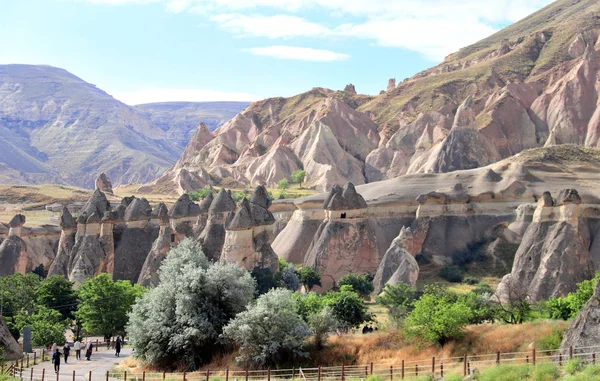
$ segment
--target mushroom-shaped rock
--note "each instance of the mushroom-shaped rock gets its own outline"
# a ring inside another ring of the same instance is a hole
[[[250,202],[261,206],[267,210],[270,206],[272,201],[271,200],[266,189],[263,185],[259,185],[255,190],[250,200]]]
[[[239,230],[248,229],[254,226],[254,222],[250,208],[250,204],[245,197],[241,202],[239,207],[233,218],[227,225],[227,229],[232,230]]]
[[[343,188],[342,196],[345,200],[349,207],[349,209],[362,209],[367,208],[367,204],[363,197],[357,192],[353,183],[349,182]]]
[[[272,213],[268,209],[263,207],[260,205],[251,202],[250,207],[251,213],[254,220],[255,225],[259,226],[266,225],[271,225],[275,223],[275,219]]]
[[[168,209],[166,205],[165,204],[161,202],[155,207],[152,213],[152,218],[156,218],[160,220],[160,221],[164,223],[168,223],[169,221]]]
[[[337,185],[335,185],[330,191],[323,204],[323,208],[327,209],[328,208],[331,201],[336,194],[339,194],[341,197],[342,192],[343,192],[342,188]]]
[[[396,80],[395,78],[391,78],[388,80],[387,91],[388,92],[389,92],[395,89],[396,85]]]
[[[105,193],[113,194],[112,184],[110,180],[106,174],[105,173],[101,173],[99,177],[96,179],[95,186],[96,184],[96,189],[98,189]]]
[[[214,200],[211,204],[209,211],[210,213],[231,212],[235,211],[236,207],[235,202],[229,193],[223,188],[219,192]]]
[[[566,189],[562,191],[561,191],[558,197],[558,204],[559,206],[567,204],[581,204],[582,201],[579,195],[577,190],[573,189]]]
[[[119,214],[116,210],[112,210],[114,211],[107,211],[102,218],[102,222],[105,223],[116,223],[120,221]]]
[[[96,189],[90,199],[86,203],[83,207],[81,212],[84,212],[90,215],[95,212],[100,216],[104,215],[106,211],[111,209],[110,204],[106,197],[104,193],[98,189]]]
[[[77,223],[80,224],[85,224],[87,223],[87,219],[88,215],[87,212],[81,212],[77,218]]]
[[[62,229],[66,229],[75,228],[77,223],[76,219],[74,218],[66,207],[63,207],[62,212],[60,218],[60,226]]]
[[[127,207],[134,201],[136,197],[134,196],[127,196],[123,198],[122,197],[121,204],[124,205],[126,207]]]
[[[192,201],[187,193],[185,193],[178,199],[169,211],[169,216],[175,219],[187,217],[198,216],[200,213],[200,206]]]
[[[546,191],[541,195],[543,196],[539,199],[538,204],[543,207],[552,207],[554,204],[551,194],[547,191]]]
[[[26,220],[26,218],[25,216],[21,214],[18,214],[14,216],[9,223],[9,227],[12,228],[17,228],[21,227],[25,224]]]
[[[125,210],[124,221],[131,221],[148,219],[151,215],[152,209],[148,201],[144,198],[135,198],[129,205]]]
[[[207,213],[214,199],[213,193],[212,192],[203,198],[199,204],[200,209],[200,213]]]
[[[97,223],[101,222],[101,217],[98,212],[93,212],[87,219],[86,223],[88,224]]]
[[[394,286],[402,282],[415,287],[419,272],[419,267],[415,259],[406,249],[405,240],[410,238],[412,234],[409,228],[403,228],[398,236],[394,240],[384,256],[378,268],[374,279],[375,293],[380,293],[387,283]]]

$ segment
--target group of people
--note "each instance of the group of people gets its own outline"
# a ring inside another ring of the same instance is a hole
[[[57,345],[55,344],[52,345],[52,364],[53,362],[55,372],[59,372],[61,362],[61,358],[64,357],[64,362],[68,364],[68,360],[71,350],[71,348],[68,342],[63,346],[63,352],[61,353]],[[86,360],[90,361],[93,351],[94,345],[91,341],[87,341],[84,347]],[[73,344],[73,348],[75,351],[75,356],[77,360],[81,359],[82,343],[78,340]]]

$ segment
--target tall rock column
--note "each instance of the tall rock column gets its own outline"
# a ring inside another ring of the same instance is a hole
[[[75,244],[75,238],[77,230],[77,222],[66,207],[63,208],[60,218],[61,235],[59,241],[57,253],[55,260],[50,267],[48,272],[48,276],[57,275],[68,277],[69,273],[72,251]]]
[[[200,239],[204,252],[208,259],[215,261],[219,261],[225,238],[225,226],[233,217],[236,207],[235,202],[230,194],[223,187],[219,192],[211,204],[208,212],[208,216],[206,226],[200,235]]]
[[[0,245],[0,276],[9,275],[18,272],[25,273],[27,268],[27,254],[25,242],[20,237],[22,228],[25,223],[26,219],[24,215],[16,214],[9,223],[9,231],[8,236]]]

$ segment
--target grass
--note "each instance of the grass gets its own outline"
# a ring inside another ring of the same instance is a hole
[[[581,365],[577,361],[577,366],[572,369],[566,367],[560,368],[556,363],[545,363],[534,366],[525,364],[521,365],[503,365],[496,367],[492,367],[484,370],[478,375],[474,379],[478,381],[511,381],[515,380],[532,381],[588,381],[600,379],[600,366],[594,365]]]

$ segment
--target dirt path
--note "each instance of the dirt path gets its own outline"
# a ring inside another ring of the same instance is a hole
[[[71,351],[72,355],[68,358],[68,363],[61,362],[59,376],[54,371],[53,366],[49,360],[30,368],[23,370],[22,378],[24,381],[35,380],[42,380],[42,374],[44,377],[44,381],[90,381],[90,371],[92,372],[91,381],[106,381],[106,372],[111,370],[117,364],[131,356],[131,347],[126,347],[121,352],[120,357],[116,357],[114,350],[101,350],[93,353],[90,361],[86,360],[82,352],[82,357],[79,361],[75,359],[74,351]],[[75,371],[75,376],[72,375]]]

